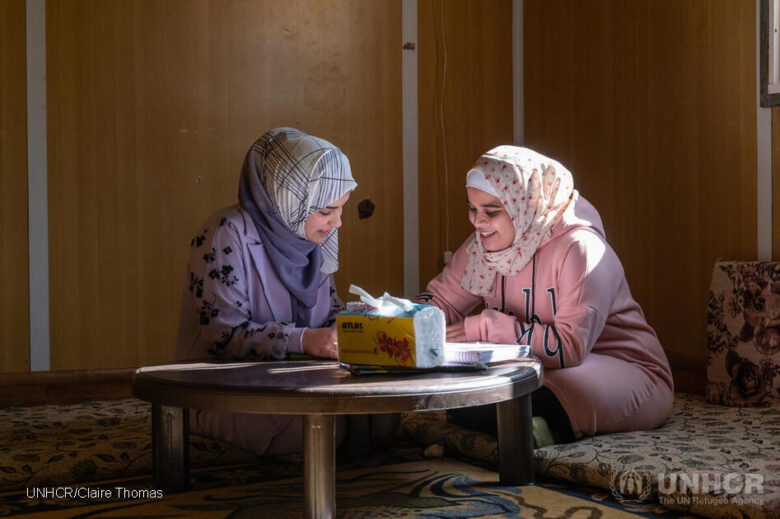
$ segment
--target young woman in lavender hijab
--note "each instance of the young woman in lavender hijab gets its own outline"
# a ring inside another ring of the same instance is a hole
[[[335,315],[343,306],[336,293],[332,275],[338,268],[338,231],[344,206],[357,185],[352,176],[349,161],[339,148],[324,140],[291,128],[277,128],[267,132],[252,145],[246,156],[240,178],[238,204],[219,211],[208,218],[192,241],[187,274],[182,300],[175,359],[285,359],[289,353],[303,353],[318,357],[337,358]],[[301,417],[290,415],[263,415],[192,411],[190,423],[193,432],[222,439],[260,454],[286,454],[300,452],[302,440]],[[343,438],[346,423],[337,421],[338,440]]]

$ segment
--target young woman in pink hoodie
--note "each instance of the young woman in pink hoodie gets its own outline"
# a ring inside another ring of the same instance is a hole
[[[559,163],[527,148],[500,146],[484,154],[466,176],[469,217],[476,230],[455,253],[451,261],[417,299],[440,307],[447,314],[447,340],[528,344],[544,365],[544,386],[533,394],[533,415],[542,417],[566,440],[602,433],[648,429],[660,426],[670,414],[673,396],[673,381],[666,354],[636,301],[632,298],[621,263],[607,242],[598,211],[574,189],[571,173]],[[479,304],[485,304],[481,313],[471,315]],[[455,414],[462,422],[463,412]]]

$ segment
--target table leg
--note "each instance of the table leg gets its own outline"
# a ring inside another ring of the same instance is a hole
[[[184,491],[188,488],[189,472],[189,410],[175,407],[152,404],[152,427],[154,480],[155,488],[162,490],[167,493]]]
[[[333,415],[303,415],[304,480],[305,508],[305,517],[309,518],[328,519],[335,517],[335,421]]]
[[[497,403],[499,462],[499,477],[501,485],[523,485],[534,484],[534,459],[531,398],[530,393],[514,399]]]

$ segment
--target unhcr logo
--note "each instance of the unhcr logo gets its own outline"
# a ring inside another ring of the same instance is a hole
[[[763,502],[764,486],[764,475],[756,473],[737,473],[677,472],[652,474],[648,472],[631,469],[625,469],[613,474],[609,488],[613,496],[618,502],[638,504],[647,502],[655,499],[654,491],[657,487],[660,504],[694,505],[699,504],[715,505],[731,504],[759,504]]]
[[[658,474],[659,498],[660,504],[673,504],[689,506],[696,505],[724,505],[728,504],[747,505],[762,505],[764,498],[764,475],[756,473],[721,472],[678,472],[680,473]]]
[[[622,503],[644,503],[650,500],[654,484],[652,475],[646,472],[638,471],[631,469],[624,469],[614,474],[611,480],[610,487],[611,493],[616,500]]]

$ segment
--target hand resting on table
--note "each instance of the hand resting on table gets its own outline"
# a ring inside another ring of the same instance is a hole
[[[303,332],[302,341],[303,352],[308,355],[327,358],[338,359],[338,353],[336,327],[330,327],[328,328],[308,328]]]

